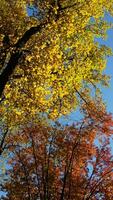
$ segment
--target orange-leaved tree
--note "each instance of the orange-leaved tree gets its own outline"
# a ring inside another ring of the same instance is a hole
[[[6,147],[10,152],[10,169],[6,170],[7,176],[7,181],[2,185],[2,189],[6,192],[6,197],[3,197],[4,200],[34,200],[38,199],[43,200],[90,200],[105,199],[109,200],[113,198],[113,158],[110,147],[110,140],[109,140],[113,133],[113,123],[111,115],[106,114],[101,120],[96,121],[86,117],[81,122],[68,126],[63,127],[57,122],[55,127],[45,127],[38,125],[30,125],[22,130],[14,136],[10,135],[9,142]]]

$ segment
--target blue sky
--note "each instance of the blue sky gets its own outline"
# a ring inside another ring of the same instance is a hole
[[[105,72],[106,74],[110,75],[111,79],[110,80],[109,88],[101,88],[102,90],[103,98],[106,103],[107,108],[108,112],[113,113],[113,56],[112,56],[108,58],[107,59],[107,64]],[[102,44],[104,44],[110,47],[110,49],[111,47],[113,52],[113,27],[111,30],[110,28],[107,32],[107,40],[102,40],[101,38],[97,40]],[[105,17],[106,20],[113,23],[113,17],[112,17],[108,14],[106,14]]]
[[[109,88],[102,88],[103,96],[103,97],[106,102],[108,112],[112,112],[113,114],[113,56],[111,57],[109,57],[107,62],[107,66],[105,72],[109,75],[111,76],[110,85],[109,83]],[[113,29],[111,30],[109,30],[108,33],[108,37],[107,41],[103,42],[113,49]],[[113,17],[112,20],[113,22]]]
[[[107,63],[106,68],[104,72],[104,73],[109,75],[111,78],[110,77],[109,87],[102,87],[101,85],[101,88],[103,99],[106,104],[107,110],[108,112],[113,114],[113,56],[107,58]],[[76,111],[74,111],[69,115],[65,117],[62,117],[60,120],[60,122],[66,124],[70,124],[74,122],[75,120],[79,120],[81,117],[81,116],[78,110]],[[97,41],[101,44],[107,45],[108,47],[112,48],[112,52],[113,50],[113,28],[107,31],[107,38],[106,40],[102,40],[101,38],[96,39],[96,41]],[[108,22],[112,22],[113,24],[113,17],[111,17],[108,13],[107,15],[106,13],[105,18]]]

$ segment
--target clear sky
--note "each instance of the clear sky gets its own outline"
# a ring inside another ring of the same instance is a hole
[[[105,100],[107,107],[108,112],[109,112],[113,113],[113,56],[111,57],[108,58],[108,59],[106,68],[105,73],[111,76],[110,85],[109,83],[109,88],[102,88],[103,98]],[[103,39],[98,39],[98,41],[102,44],[104,44],[112,48],[112,52],[113,50],[113,28],[109,30],[108,29],[107,34],[108,36],[106,41],[101,40]],[[106,19],[110,22],[112,22],[113,24],[113,17],[109,16],[111,15],[106,15],[105,18]]]

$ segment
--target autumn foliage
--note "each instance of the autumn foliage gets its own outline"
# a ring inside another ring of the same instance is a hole
[[[6,192],[1,199],[8,200],[109,200],[113,200],[113,158],[110,143],[113,132],[113,122],[111,114],[107,114],[105,106],[101,96],[100,86],[108,86],[108,81],[109,77],[103,73],[106,66],[106,57],[112,55],[111,49],[95,41],[96,37],[106,38],[106,32],[112,26],[105,19],[105,13],[113,16],[113,0],[31,0],[1,0],[0,3],[0,101],[0,174],[3,178],[0,184],[0,189]],[[59,117],[66,115],[77,109],[78,106],[83,118],[81,121],[65,126],[59,123]],[[1,167],[4,162],[8,163],[6,167]]]
[[[79,1],[59,0],[29,1],[31,0],[11,1],[2,0],[0,3],[1,13],[1,37],[0,41],[1,51],[0,69],[1,67],[0,80],[0,93],[2,103],[1,104],[0,112],[3,113],[2,117],[11,127],[15,124],[23,124],[33,118],[37,119],[37,114],[42,112],[46,113],[48,117],[54,119],[60,116],[68,113],[80,105],[81,101],[84,101],[81,91],[87,85],[89,92],[89,97],[91,94],[91,85],[98,88],[97,84],[101,83],[106,85],[106,77],[102,73],[106,65],[106,56],[111,54],[111,50],[104,45],[100,45],[94,41],[96,37],[105,37],[107,31],[110,26],[104,19],[104,11],[112,13],[113,2],[106,0],[85,0]]]
[[[57,122],[54,127],[44,127],[39,125],[35,125],[25,128],[15,135],[10,137],[10,143],[7,147],[11,153],[11,158],[9,162],[11,169],[7,170],[7,174],[10,178],[3,187],[7,193],[7,197],[2,199],[13,200],[33,200],[37,199],[44,200],[46,199],[51,200],[68,200],[66,199],[75,200],[96,200],[105,199],[110,200],[113,196],[113,157],[111,153],[110,146],[110,137],[113,132],[113,122],[111,116],[106,114],[99,122],[93,121],[89,118],[84,118],[81,122],[73,124],[74,125],[63,127]],[[94,141],[95,137],[98,142]]]

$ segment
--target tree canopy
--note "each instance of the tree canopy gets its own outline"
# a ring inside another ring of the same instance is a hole
[[[94,121],[87,117],[78,123],[74,123],[73,125],[64,127],[58,123],[57,123],[55,127],[45,126],[41,126],[37,124],[30,127],[25,127],[15,135],[10,135],[9,142],[10,142],[5,148],[10,151],[11,155],[9,159],[9,166],[6,172],[7,176],[5,184],[2,185],[2,190],[6,192],[6,197],[3,197],[4,200],[34,200],[38,199],[43,200],[47,199],[50,200],[96,200],[105,199],[110,200],[113,196],[113,157],[110,148],[110,138],[113,133],[113,121],[111,115],[107,114],[103,116],[102,120]],[[98,145],[94,142],[95,138],[98,139]]]
[[[0,155],[1,159],[0,170],[1,176],[7,175],[0,185],[1,190],[6,192],[6,196],[0,198],[7,200],[70,200],[97,200],[104,199],[111,200],[113,197],[113,158],[109,143],[113,133],[113,123],[112,116],[106,112],[106,108],[103,102],[99,86],[108,86],[108,76],[103,72],[106,67],[107,56],[111,56],[112,52],[110,48],[104,45],[100,45],[94,38],[100,37],[105,39],[107,35],[106,32],[112,25],[105,20],[105,14],[113,15],[113,0],[31,0],[2,0],[0,3]],[[83,115],[83,119],[71,125],[64,126],[59,123],[59,117],[63,115],[70,114],[72,110],[76,110],[78,106]],[[8,168],[1,167],[3,159],[8,163]]]
[[[88,100],[83,98],[81,91],[84,90],[84,85],[87,85],[90,94],[90,85],[96,86],[98,83],[102,83],[106,84],[106,78],[102,73],[106,65],[106,56],[111,54],[111,50],[105,46],[101,46],[95,41],[95,37],[104,37],[109,26],[103,18],[105,12],[110,12],[112,15],[113,2],[105,0],[90,0],[73,1],[63,0],[25,1],[4,0],[0,2],[1,16],[1,37],[0,41],[1,51],[0,69],[1,67],[0,77],[1,113],[3,112],[4,119],[11,123],[21,123],[26,121],[26,119],[36,117],[38,113],[42,112],[47,114],[50,118],[54,119],[63,114],[67,114],[73,109],[80,105],[80,100]]]

